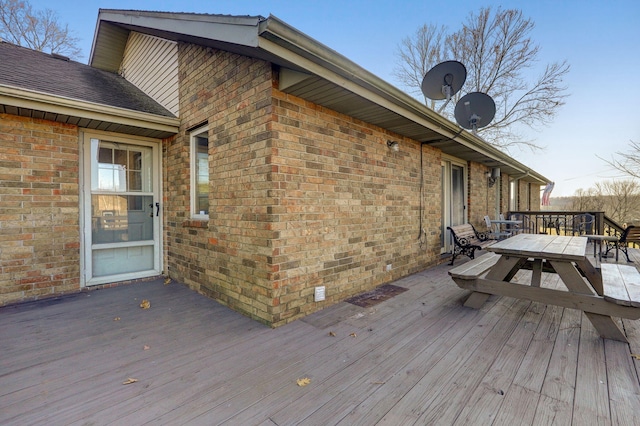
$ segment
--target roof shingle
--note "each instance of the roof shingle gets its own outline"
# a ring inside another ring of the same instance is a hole
[[[44,53],[2,41],[0,41],[0,85],[4,85],[46,94],[136,111],[169,117],[175,117],[172,113],[125,79],[119,75],[94,68],[58,55]]]

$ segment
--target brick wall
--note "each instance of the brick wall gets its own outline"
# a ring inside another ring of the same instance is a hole
[[[418,241],[420,225],[420,144],[391,135],[383,130],[277,91],[277,72],[267,63],[224,52],[181,44],[179,48],[182,125],[180,135],[165,144],[166,238],[168,273],[177,279],[233,308],[265,323],[278,326],[345,298],[433,265],[439,257],[440,213],[440,152],[424,146],[424,200],[422,225],[426,232],[423,245]],[[210,219],[206,222],[192,221],[189,216],[189,149],[188,130],[203,122],[208,122],[210,143]],[[313,302],[314,286],[326,286],[326,302]],[[390,151],[385,143],[389,139],[397,140],[402,144],[399,152]]]
[[[18,301],[27,300],[79,290],[80,253],[79,228],[79,193],[78,176],[79,160],[77,127],[47,121],[4,114],[0,114],[0,305]]]
[[[274,311],[274,322],[278,324],[305,315],[324,306],[433,265],[439,257],[441,216],[440,151],[424,146],[424,207],[422,225],[426,232],[425,244],[421,247],[418,240],[420,228],[420,144],[386,133],[380,129],[346,116],[274,90],[274,144],[279,154],[272,159],[277,168],[272,175],[278,186],[280,200],[272,219],[280,231],[270,266],[279,306]],[[313,301],[314,286],[325,285],[327,301],[319,303]],[[387,139],[400,141],[399,152],[388,150]]]
[[[479,231],[486,231],[486,225],[483,217],[488,214],[493,217],[492,213],[495,209],[496,197],[496,192],[495,187],[489,188],[487,174],[491,169],[478,163],[470,162],[468,166],[468,221]],[[498,181],[495,185],[499,185]]]
[[[273,192],[273,183],[269,181],[270,160],[273,156],[271,122],[271,68],[267,63],[241,56],[191,45],[179,44],[179,71],[182,121],[180,134],[164,146],[166,242],[168,271],[171,276],[237,310],[265,323],[271,323],[274,300],[272,283],[269,279],[267,266],[273,252],[272,241],[278,237],[278,230],[273,228],[269,218],[277,194]],[[190,220],[190,162],[189,129],[206,122],[209,129],[210,181],[210,220],[205,222]]]

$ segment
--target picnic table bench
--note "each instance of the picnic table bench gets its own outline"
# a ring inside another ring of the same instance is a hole
[[[615,264],[606,264],[601,264],[604,299],[618,305],[640,308],[640,273],[634,266]]]
[[[495,240],[490,240],[486,233],[477,232],[473,225],[467,223],[448,227],[446,228],[450,231],[454,241],[454,247],[452,251],[452,258],[449,264],[453,265],[456,257],[460,254],[463,254],[467,256],[471,259],[475,259],[475,250],[481,250],[489,246],[495,242]]]
[[[626,336],[611,317],[625,318],[634,320],[640,318],[640,274],[633,266],[603,263],[601,272],[597,271],[586,257],[586,239],[577,237],[521,234],[487,247],[492,253],[477,258],[450,270],[449,274],[459,287],[473,291],[465,302],[465,306],[478,309],[492,294],[534,301],[583,311],[599,333],[601,337],[626,342]],[[566,289],[543,287],[541,277],[543,270],[551,270],[558,274]],[[520,269],[532,269],[529,282],[511,281]]]

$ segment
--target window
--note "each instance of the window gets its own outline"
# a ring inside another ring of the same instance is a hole
[[[208,131],[208,127],[202,127],[195,130],[190,134],[191,146],[191,213],[193,218],[199,218],[204,219],[208,218],[209,212],[209,161],[208,150],[209,146]]]

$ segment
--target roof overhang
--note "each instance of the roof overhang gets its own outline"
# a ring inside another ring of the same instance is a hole
[[[166,117],[119,108],[41,93],[4,85],[0,85],[0,112],[21,116],[43,119],[74,125],[79,127],[161,139],[169,137],[178,133],[179,119],[171,117]]]
[[[498,167],[505,173],[533,183],[546,184],[548,179],[502,152],[476,135],[463,129],[410,96],[339,54],[275,17],[214,15],[100,9],[89,65],[110,71],[117,71],[125,48],[129,32],[134,31],[179,42],[193,43],[268,61],[280,67],[280,90],[403,136],[441,149],[446,154],[492,167]]]

